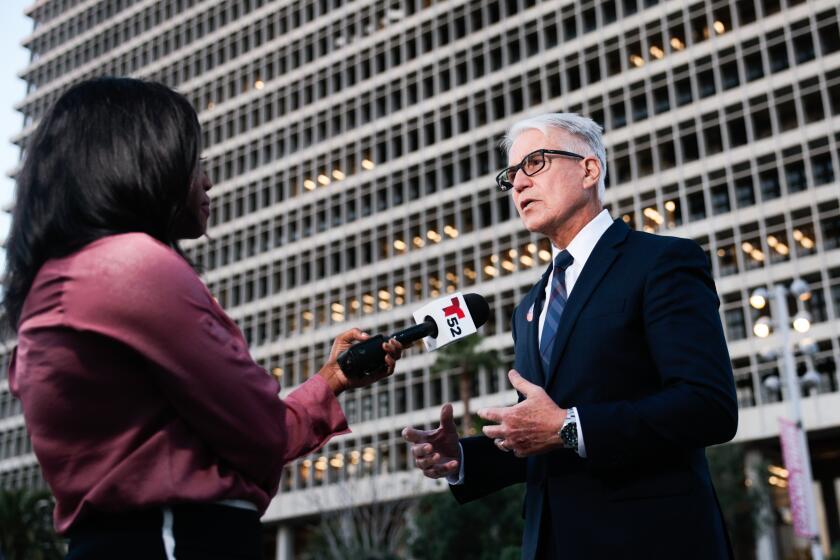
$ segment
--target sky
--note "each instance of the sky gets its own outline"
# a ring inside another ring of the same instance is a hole
[[[21,41],[32,32],[32,21],[24,15],[24,9],[30,5],[34,4],[35,0],[0,0],[0,50],[3,54],[3,61],[0,67],[0,206],[5,210],[12,199],[14,183],[6,174],[18,165],[19,149],[11,143],[10,139],[22,129],[23,116],[12,108],[25,97],[25,82],[18,78],[17,74],[26,67],[29,59],[29,52],[21,46]],[[7,212],[3,211],[0,215],[0,240],[5,240],[10,220]]]

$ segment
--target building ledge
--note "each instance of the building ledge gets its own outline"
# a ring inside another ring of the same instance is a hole
[[[733,442],[745,442],[770,438],[779,437],[779,418],[791,419],[790,405],[787,401],[739,409],[739,427]],[[833,392],[802,398],[801,403],[804,427],[808,431],[817,430],[840,426],[840,392]]]

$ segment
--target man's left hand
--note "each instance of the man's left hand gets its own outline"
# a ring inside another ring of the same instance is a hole
[[[566,410],[559,407],[547,394],[542,387],[529,382],[515,370],[510,370],[508,376],[513,387],[524,396],[524,400],[514,406],[490,408],[479,410],[478,414],[481,418],[498,424],[483,427],[483,431],[486,436],[494,439],[498,448],[506,451],[512,451],[518,457],[525,457],[542,453],[563,447],[559,433],[566,416]]]

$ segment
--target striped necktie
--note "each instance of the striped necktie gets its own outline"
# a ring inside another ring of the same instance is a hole
[[[573,258],[569,252],[565,250],[558,254],[554,261],[554,268],[548,305],[545,311],[546,315],[540,343],[540,352],[544,371],[548,374],[553,344],[560,322],[561,317],[567,301],[567,292],[565,284],[565,270],[573,263]]]

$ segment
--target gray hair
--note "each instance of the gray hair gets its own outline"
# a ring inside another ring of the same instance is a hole
[[[599,160],[601,167],[601,174],[598,185],[598,198],[600,202],[604,203],[605,187],[605,182],[607,171],[606,149],[603,143],[602,134],[603,128],[590,118],[573,113],[548,113],[526,118],[516,122],[510,127],[501,143],[501,147],[509,154],[512,145],[518,136],[525,131],[535,129],[547,135],[551,129],[562,130],[567,132],[575,138],[567,148],[570,151],[575,151],[585,155],[593,155]]]

